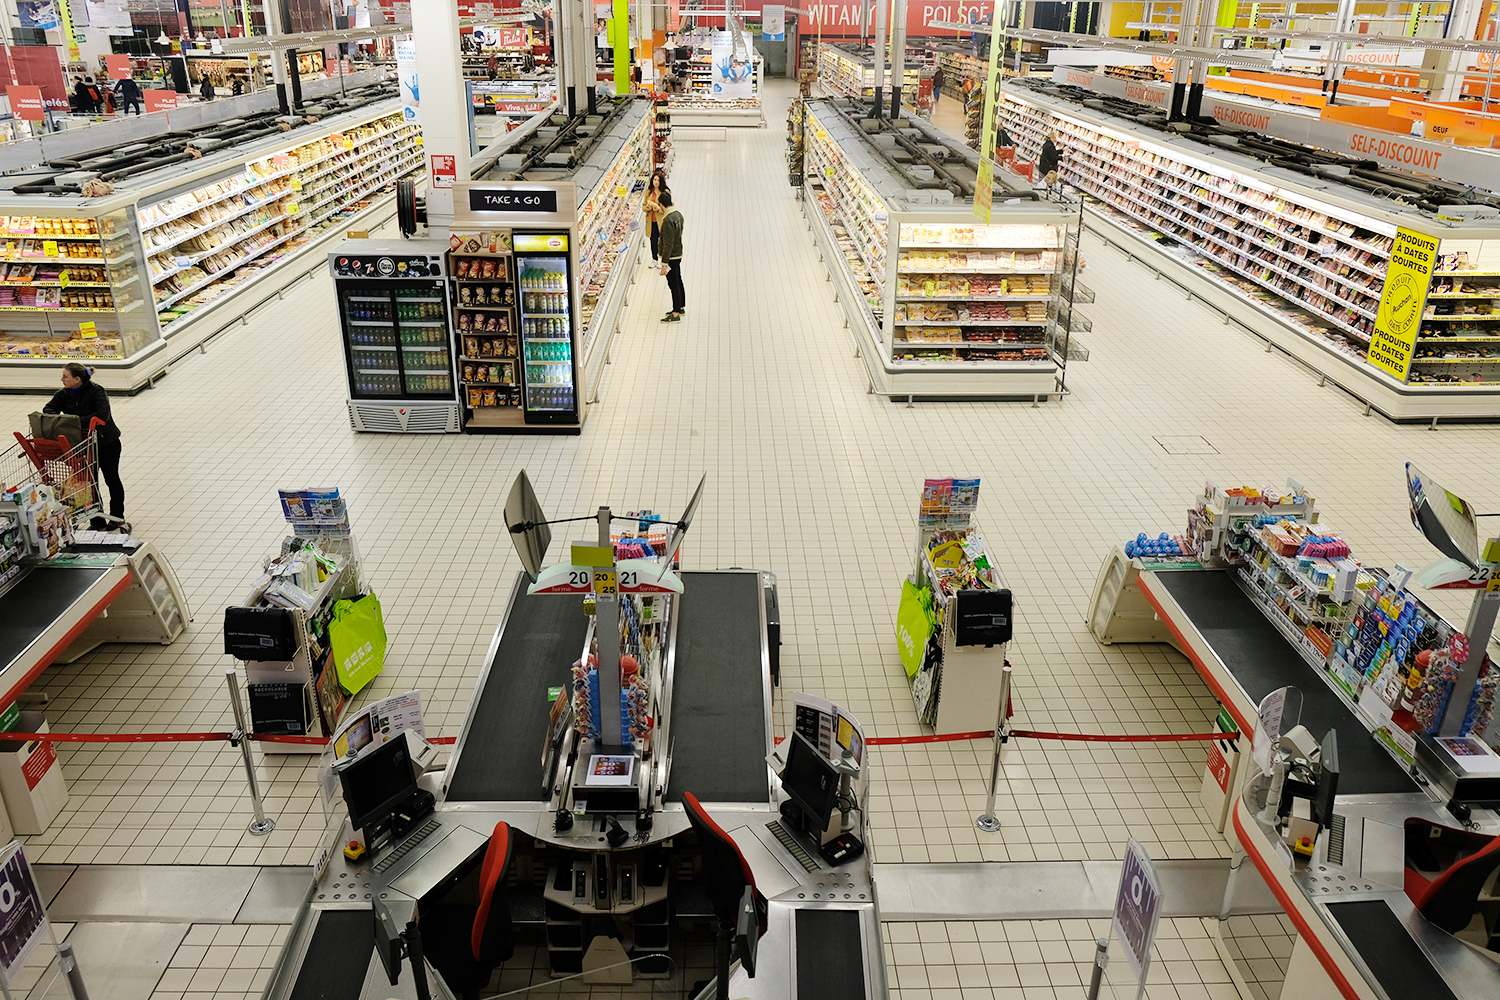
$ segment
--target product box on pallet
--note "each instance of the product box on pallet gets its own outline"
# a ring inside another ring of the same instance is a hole
[[[7,815],[16,835],[43,834],[52,821],[67,804],[69,795],[53,743],[33,740],[28,742],[6,741],[0,744],[0,793],[3,797]],[[41,711],[22,711],[16,727],[18,732],[47,733],[50,729]]]

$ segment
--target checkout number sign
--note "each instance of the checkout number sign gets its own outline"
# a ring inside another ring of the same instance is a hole
[[[1159,919],[1162,900],[1161,886],[1152,862],[1142,846],[1132,838],[1128,842],[1112,922],[1112,928],[1143,991],[1150,954]]]

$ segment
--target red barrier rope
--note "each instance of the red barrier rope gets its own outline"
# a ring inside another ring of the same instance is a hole
[[[0,732],[0,741],[22,741],[96,743],[207,742],[231,740],[230,734],[213,732],[97,734]],[[1079,734],[1018,729],[1010,731],[1009,736],[1045,740],[1096,742],[1203,742],[1222,739],[1237,739],[1240,733],[1163,734]],[[865,742],[872,746],[893,746],[993,739],[993,730],[960,733],[891,737],[872,737]],[[302,745],[325,745],[331,741],[328,737],[265,734],[250,733],[245,737],[256,742]],[[428,742],[438,745],[456,744],[456,737],[433,737]],[[774,741],[779,744],[786,737],[779,737]]]

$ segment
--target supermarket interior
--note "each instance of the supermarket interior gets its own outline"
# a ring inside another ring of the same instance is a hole
[[[452,2],[179,6],[168,13],[105,2],[16,5],[0,145],[0,423],[0,652],[0,994],[129,1000],[577,997],[694,1000],[1389,1000],[1500,997],[1500,468],[1500,170],[1495,2],[1071,3]]]

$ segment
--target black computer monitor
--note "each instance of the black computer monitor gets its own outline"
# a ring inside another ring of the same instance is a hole
[[[1312,806],[1312,819],[1321,827],[1330,826],[1333,815],[1339,774],[1339,766],[1336,730],[1331,728],[1322,740],[1320,753],[1321,769]]]
[[[782,787],[792,801],[802,810],[805,827],[809,832],[820,831],[827,827],[837,800],[839,785],[839,772],[830,760],[800,732],[793,732],[786,765],[781,775]]]
[[[398,806],[417,791],[407,741],[403,735],[392,739],[338,771],[353,829],[362,830],[382,824]]]
[[[374,935],[376,950],[384,966],[390,985],[395,986],[399,984],[402,954],[402,943],[399,930],[388,907],[377,899],[373,901],[374,927]]]

